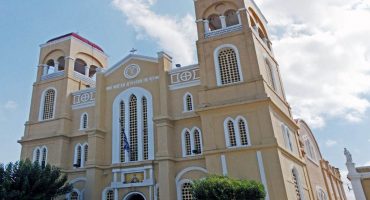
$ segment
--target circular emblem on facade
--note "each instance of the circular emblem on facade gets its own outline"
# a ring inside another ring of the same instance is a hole
[[[183,81],[189,81],[192,77],[192,73],[188,71],[186,71],[180,74],[180,80]]]
[[[127,66],[124,71],[124,74],[125,78],[130,79],[136,78],[139,74],[140,73],[140,69],[139,65],[135,64],[130,64],[132,65]]]

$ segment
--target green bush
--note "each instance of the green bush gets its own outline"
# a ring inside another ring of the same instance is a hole
[[[192,192],[194,200],[261,200],[265,198],[265,194],[264,187],[262,184],[255,181],[237,180],[222,176],[213,175],[201,180],[195,181],[192,186]]]
[[[72,185],[66,184],[67,180],[67,175],[62,175],[60,169],[53,167],[49,165],[42,167],[37,163],[33,163],[29,160],[24,161],[20,161],[15,163],[10,163],[7,165],[0,164],[0,200],[42,200],[51,199],[58,196],[68,194],[72,189]]]

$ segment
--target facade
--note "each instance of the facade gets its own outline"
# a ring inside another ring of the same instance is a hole
[[[345,148],[344,153],[346,157],[346,165],[348,170],[348,174],[347,178],[351,181],[352,188],[354,193],[357,200],[361,200],[370,199],[370,166],[356,167],[355,163],[353,161],[351,153],[346,149]]]
[[[75,189],[65,198],[73,200],[78,199],[133,200],[137,199],[192,200],[189,189],[193,180],[203,178],[210,174],[226,175],[235,178],[255,180],[264,184],[268,199],[275,200],[290,199],[317,199],[317,186],[327,195],[320,199],[345,199],[342,193],[335,194],[325,181],[332,180],[333,168],[323,168],[321,154],[314,163],[309,163],[299,130],[300,124],[293,119],[289,105],[286,99],[277,61],[274,56],[266,27],[267,21],[253,1],[233,0],[195,0],[198,34],[197,49],[199,64],[173,68],[172,58],[164,52],[159,52],[157,57],[131,54],[107,69],[107,56],[99,46],[74,33],[69,34],[50,40],[41,46],[37,78],[34,84],[30,115],[25,128],[25,133],[20,142],[22,146],[21,159],[31,159],[43,165],[47,163],[60,167],[67,174]],[[315,141],[310,131],[308,135]]]

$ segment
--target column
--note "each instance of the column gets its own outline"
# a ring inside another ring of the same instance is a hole
[[[90,67],[89,66],[85,66],[85,76],[89,77],[89,73]]]
[[[240,22],[237,24],[241,25],[242,23],[240,11],[237,11],[238,22]]]
[[[209,24],[209,20],[203,20],[204,24],[205,33],[208,33],[210,31]]]
[[[60,62],[54,61],[54,62],[54,73],[58,72],[59,70],[58,71],[59,63]]]
[[[226,28],[226,17],[222,15],[220,17],[222,28],[222,29]]]
[[[47,75],[48,73],[49,66],[45,64],[43,66],[43,76]]]

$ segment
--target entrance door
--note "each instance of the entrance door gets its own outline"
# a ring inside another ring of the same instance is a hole
[[[140,194],[136,194],[138,193],[134,194],[133,194],[128,197],[127,200],[145,200],[145,198]]]

